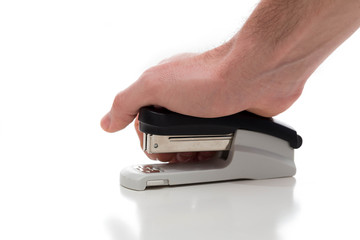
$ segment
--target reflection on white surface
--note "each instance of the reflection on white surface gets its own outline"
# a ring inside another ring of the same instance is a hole
[[[107,222],[107,226],[114,240],[135,239],[156,239],[161,236],[161,239],[274,239],[281,239],[281,228],[289,222],[295,215],[297,211],[297,206],[294,202],[293,194],[296,180],[292,178],[277,179],[256,181],[237,181],[221,183],[161,188],[157,188],[139,192],[121,188],[121,197],[131,201],[136,204],[137,226],[130,229],[136,229],[140,232],[129,232],[128,224],[117,218],[112,219]]]

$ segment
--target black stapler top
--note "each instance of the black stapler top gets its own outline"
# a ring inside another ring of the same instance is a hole
[[[141,131],[147,134],[162,135],[210,135],[229,134],[234,132],[239,129],[257,132],[270,135],[287,141],[291,147],[295,149],[300,147],[302,144],[302,138],[298,135],[296,131],[275,121],[271,118],[264,117],[245,111],[240,112],[232,115],[215,118],[201,118],[184,115],[170,111],[164,108],[144,107],[140,109],[139,116],[139,127]]]

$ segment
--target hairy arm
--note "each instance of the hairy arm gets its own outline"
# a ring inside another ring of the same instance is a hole
[[[360,24],[360,0],[263,0],[255,10],[243,28],[236,36],[248,36],[256,44],[260,43],[263,47],[290,54],[287,60],[290,61],[295,60],[300,57],[304,57],[320,50],[326,50],[328,54],[350,36],[353,32],[357,30]]]
[[[263,94],[259,102],[249,107],[253,112],[267,116],[273,116],[287,109],[300,95],[307,79],[326,58],[354,32],[360,27],[360,0],[262,0],[243,27],[230,42],[231,48],[227,57],[233,66],[243,66],[238,70],[230,70],[236,75],[245,69],[249,73],[256,73],[254,77],[263,88],[259,89]]]

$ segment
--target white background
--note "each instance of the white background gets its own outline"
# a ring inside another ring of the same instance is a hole
[[[304,145],[295,153],[298,172],[295,178],[263,181],[242,181],[152,190],[138,193],[123,189],[119,185],[119,171],[127,165],[148,162],[140,148],[132,126],[118,133],[110,134],[103,132],[99,125],[100,119],[109,109],[116,93],[136,80],[142,72],[162,59],[181,52],[200,52],[217,46],[230,38],[237,32],[256,5],[257,1],[167,1],[163,0],[149,1],[140,0],[124,1],[92,0],[34,1],[2,0],[0,4],[0,239],[198,239],[360,239],[359,226],[360,206],[358,174],[360,170],[359,144],[360,128],[359,124],[360,32],[356,33],[332,54],[310,78],[300,99],[286,112],[276,118],[292,125],[304,139]]]

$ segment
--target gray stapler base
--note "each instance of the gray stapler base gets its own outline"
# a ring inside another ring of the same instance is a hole
[[[164,164],[137,165],[128,167],[122,170],[120,176],[120,182],[123,187],[135,190],[144,190],[148,187],[155,186],[178,185],[213,182],[242,179],[266,179],[295,176],[296,170],[294,159],[294,150],[287,141],[265,134],[244,130],[237,130],[233,139],[227,159],[225,160],[219,157],[203,162]]]

